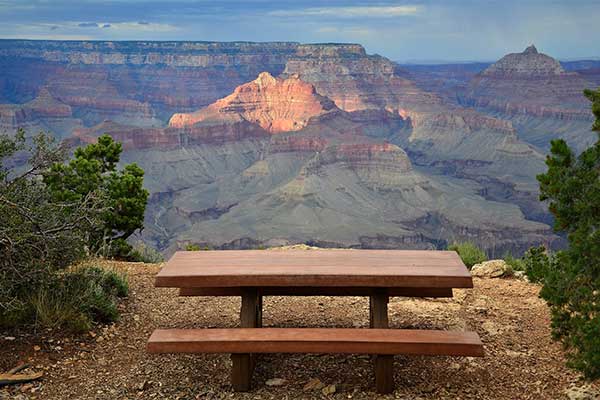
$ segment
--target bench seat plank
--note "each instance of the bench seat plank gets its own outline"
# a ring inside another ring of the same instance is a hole
[[[326,328],[244,328],[214,329],[158,329],[153,332],[147,344],[147,351],[151,353],[337,353],[372,354],[441,355],[456,356],[483,356],[483,345],[477,333],[473,332],[430,330],[366,329]]]
[[[155,283],[156,287],[176,287],[180,288],[209,287],[272,287],[276,286],[291,287],[361,287],[470,288],[474,286],[469,272],[455,251],[397,250],[332,250],[298,251],[230,250],[228,251],[216,251],[176,252],[157,275]]]
[[[370,296],[374,294],[377,289],[364,287],[262,287],[258,289],[261,296]],[[453,297],[453,292],[451,288],[410,288],[390,288],[387,292],[388,296],[411,297],[449,298]],[[243,289],[235,287],[215,288],[210,287],[208,288],[183,288],[179,289],[179,295],[184,297],[193,296],[241,296]]]

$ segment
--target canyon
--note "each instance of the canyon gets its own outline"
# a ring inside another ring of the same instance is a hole
[[[538,201],[536,174],[545,170],[544,159],[550,139],[563,137],[580,149],[592,141],[590,106],[580,92],[596,83],[596,64],[572,64],[570,70],[533,47],[507,56],[493,64],[442,66],[401,66],[379,55],[370,55],[358,44],[171,42],[113,42],[0,40],[0,132],[10,133],[23,126],[31,135],[43,129],[75,146],[91,143],[104,132],[123,143],[122,163],[135,162],[145,170],[145,185],[151,193],[141,240],[166,253],[194,244],[204,247],[227,249],[306,243],[330,247],[382,248],[441,248],[453,241],[472,240],[492,254],[518,253],[532,245],[561,246],[563,239],[553,234],[546,206]]]

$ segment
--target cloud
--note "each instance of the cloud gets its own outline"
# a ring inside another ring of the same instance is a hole
[[[321,17],[356,18],[386,18],[406,16],[412,16],[418,14],[421,10],[421,6],[411,5],[403,6],[363,6],[341,7],[318,7],[293,10],[275,10],[268,13],[269,16],[286,17]]]
[[[375,32],[365,27],[342,27],[328,26],[318,27],[315,32],[318,34],[322,34],[327,35],[332,34],[339,35],[342,37],[347,35],[352,37],[367,36],[371,35]]]
[[[99,26],[97,23],[93,22],[83,22],[78,24],[78,27],[87,28],[98,28]]]
[[[102,27],[110,27],[114,33],[123,34],[131,34],[146,33],[150,32],[155,33],[159,33],[174,32],[180,30],[177,26],[169,24],[156,23],[142,22],[115,22],[105,23]]]

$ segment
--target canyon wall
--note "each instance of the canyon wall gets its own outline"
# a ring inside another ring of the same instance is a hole
[[[498,256],[507,250],[520,251],[534,244],[556,245],[561,240],[552,233],[546,208],[537,199],[536,175],[544,169],[543,144],[574,126],[576,139],[588,120],[582,103],[576,97],[581,73],[566,72],[552,60],[530,49],[524,54],[510,57],[480,74],[460,69],[454,82],[463,81],[455,91],[452,81],[427,86],[411,72],[381,56],[369,54],[358,44],[167,42],[73,42],[0,40],[0,131],[13,132],[19,127],[53,132],[75,146],[92,142],[105,132],[124,144],[123,162],[137,162],[146,170],[145,183],[151,193],[142,239],[167,253],[191,243],[218,248],[240,248],[302,242],[344,247],[439,248],[454,240],[473,240]],[[556,106],[541,103],[535,80],[542,74],[558,92]],[[545,123],[560,131],[540,133]],[[532,129],[532,117],[543,124]]]

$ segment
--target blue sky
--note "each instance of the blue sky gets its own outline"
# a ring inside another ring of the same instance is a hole
[[[600,0],[435,0],[377,1],[339,0],[325,1],[303,0],[249,0],[199,1],[185,0],[163,1],[113,0],[0,0],[0,38],[128,40],[294,41],[301,42],[353,42],[363,44],[369,53],[377,53],[398,61],[415,60],[494,60],[509,52],[519,51],[534,42],[539,50],[562,59],[600,56],[599,32]]]

